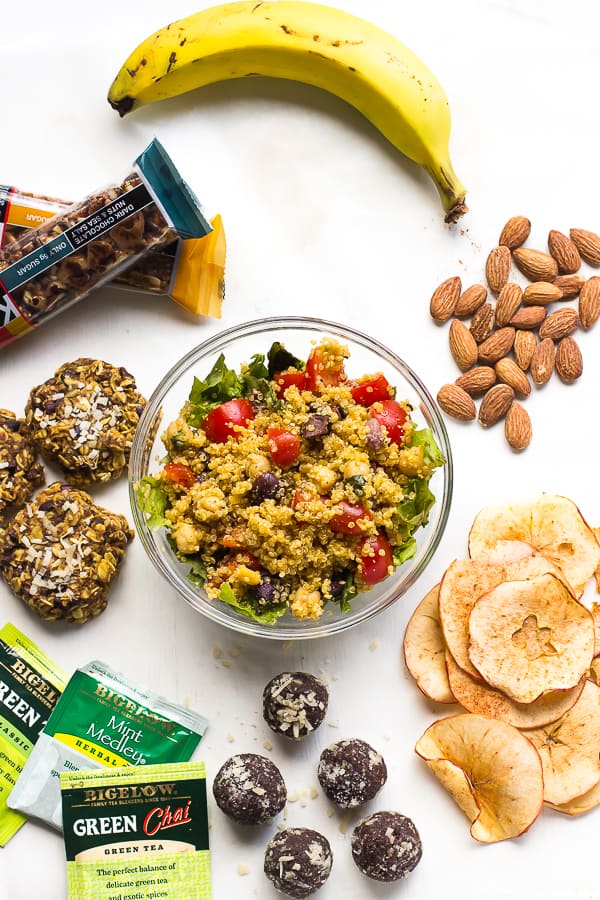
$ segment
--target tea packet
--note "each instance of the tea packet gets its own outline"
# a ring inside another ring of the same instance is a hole
[[[82,769],[116,768],[124,766],[145,766],[150,764],[188,761],[199,743],[208,723],[204,717],[134,684],[124,676],[99,661],[94,661],[77,670],[70,679],[59,702],[44,728],[9,798],[10,808],[40,819],[60,830],[62,826],[61,801],[59,776],[65,772],[76,772]]]
[[[114,900],[211,900],[211,890],[205,770],[204,762],[179,763],[60,774],[69,900],[94,900],[99,897]]]
[[[0,846],[4,846],[26,821],[24,815],[7,807],[7,800],[41,732],[58,701],[69,676],[45,655],[31,640],[9,622],[0,631]]]

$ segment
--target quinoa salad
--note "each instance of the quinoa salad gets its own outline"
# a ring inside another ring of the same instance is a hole
[[[161,438],[167,450],[158,473],[144,477],[137,487],[136,498],[150,528],[165,528],[174,555],[190,565],[188,578],[203,588],[209,599],[226,603],[244,615],[263,623],[273,623],[287,612],[300,619],[318,619],[332,603],[347,612],[355,596],[384,580],[417,552],[416,531],[427,523],[435,498],[429,487],[431,474],[446,462],[429,428],[418,428],[411,417],[412,409],[381,373],[352,373],[347,347],[328,337],[311,348],[305,362],[276,342],[266,355],[256,354],[237,371],[228,368],[222,354],[204,380],[196,377],[178,418],[169,424]]]

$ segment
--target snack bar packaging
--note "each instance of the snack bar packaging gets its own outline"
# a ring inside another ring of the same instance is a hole
[[[60,774],[69,900],[128,897],[138,900],[211,900],[211,890],[205,769],[203,761],[183,763]]]
[[[41,732],[57,703],[69,676],[45,655],[31,640],[9,622],[0,631],[0,846],[4,846],[26,821],[25,816],[7,807],[7,799]]]
[[[161,144],[155,138],[137,159],[130,173],[120,182],[98,191],[22,235],[3,248],[0,259],[0,348],[10,343],[53,315],[85,297],[91,290],[118,276],[150,251],[166,246],[178,237],[196,239],[206,236],[211,229],[198,200],[183,180]]]
[[[217,215],[209,221],[213,230],[203,238],[177,241],[141,256],[135,264],[121,272],[110,285],[169,297],[194,315],[220,317],[225,283],[226,238],[221,216]],[[12,186],[0,186],[0,249],[8,247],[23,236],[24,232],[65,211],[71,205],[64,201],[22,191]],[[56,313],[64,308],[57,305]]]
[[[70,679],[56,708],[48,721],[9,798],[10,807],[28,815],[41,819],[59,830],[62,826],[61,801],[59,776],[64,772],[72,773],[84,769],[114,768],[124,766],[145,766],[150,764],[188,761],[199,743],[208,723],[204,717],[133,684],[125,677],[97,660],[77,670]]]

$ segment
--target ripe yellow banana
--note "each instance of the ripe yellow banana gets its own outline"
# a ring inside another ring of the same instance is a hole
[[[166,26],[142,42],[124,63],[111,86],[107,100],[122,116],[137,107],[220,81],[254,75],[271,76],[299,81],[328,90],[356,108],[403,154],[426,169],[438,189],[448,222],[456,221],[466,210],[465,190],[455,174],[449,157],[450,113],[447,99],[435,76],[413,52],[389,34],[366,21],[327,6],[294,0],[263,2],[251,0],[212,7]]]

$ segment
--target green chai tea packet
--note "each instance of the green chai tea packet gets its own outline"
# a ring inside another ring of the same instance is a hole
[[[62,826],[61,798],[59,778],[62,773],[88,769],[112,768],[187,761],[192,756],[208,724],[204,717],[134,684],[101,662],[94,661],[77,670],[70,679],[59,702],[43,730],[9,798],[9,807],[40,819],[60,830]]]
[[[211,900],[211,891],[205,768],[203,761],[183,763],[121,768],[110,771],[85,771],[61,774],[63,826],[67,862],[68,900]]]
[[[45,655],[32,641],[11,623],[7,623],[0,631],[0,846],[5,846],[26,820],[25,816],[7,807],[7,799],[40,733],[57,703],[69,676]]]

